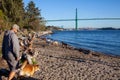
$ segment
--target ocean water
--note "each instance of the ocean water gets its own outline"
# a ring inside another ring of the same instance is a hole
[[[120,56],[120,30],[81,30],[79,31],[56,31],[53,33],[55,34],[49,35],[47,37],[61,42],[62,41],[74,47],[79,48],[83,48],[95,51],[100,52],[111,55],[115,55]]]

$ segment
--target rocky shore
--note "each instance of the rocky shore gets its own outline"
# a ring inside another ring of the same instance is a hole
[[[39,52],[39,53],[36,59],[37,59],[37,61],[40,66],[40,71],[36,72],[34,76],[36,78],[40,80],[120,80],[120,57],[116,57],[110,56],[95,52],[91,51],[89,51],[86,55],[86,50],[79,50],[64,48],[60,46],[54,45],[49,45],[45,43],[45,41],[37,39],[37,40],[34,41],[34,46],[35,50]]]
[[[119,57],[105,55],[100,53],[86,50],[82,49],[66,48],[61,47],[63,46],[51,44],[47,44],[45,40],[37,39],[35,39],[33,44],[34,50],[38,52],[38,54],[36,58],[37,64],[41,65],[40,66],[40,71],[37,71],[32,78],[28,77],[30,78],[16,79],[19,80],[120,80],[120,57],[118,56]],[[1,64],[0,68],[4,67],[5,65],[6,64],[2,65]],[[0,60],[2,64],[3,64],[3,60]],[[6,67],[7,69],[7,66]]]

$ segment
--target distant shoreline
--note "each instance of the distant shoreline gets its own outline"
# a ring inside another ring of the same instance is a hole
[[[120,30],[120,28],[117,28],[108,27],[104,28],[98,28],[98,30]]]
[[[113,27],[102,27],[102,28],[78,28],[77,30],[120,30],[120,28],[113,28]],[[64,29],[62,31],[66,31],[66,30],[76,30],[72,28],[72,29]],[[58,31],[61,31],[61,30],[58,30]],[[56,31],[57,31],[57,30]]]

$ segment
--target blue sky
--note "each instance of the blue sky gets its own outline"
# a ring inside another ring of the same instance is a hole
[[[41,11],[41,16],[44,17],[45,20],[50,20],[67,19],[74,19],[75,17],[75,9],[77,8],[78,13],[78,17],[79,19],[92,18],[120,18],[120,0],[32,0]],[[78,26],[79,28],[88,27],[95,27],[93,28],[102,27],[109,27],[120,28],[120,20],[97,20],[95,21],[78,21]],[[46,25],[57,26],[67,28],[74,28],[75,26],[75,22],[73,21],[64,21],[62,22],[47,22]],[[25,7],[27,5],[29,1],[32,1],[30,0],[24,0]]]

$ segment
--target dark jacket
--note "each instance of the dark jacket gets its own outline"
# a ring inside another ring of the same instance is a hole
[[[19,52],[20,50],[18,38],[14,32],[10,30],[8,32],[7,30],[4,34],[4,36],[2,46],[2,57],[5,59],[10,59],[10,60],[14,58],[16,59],[19,58]]]

